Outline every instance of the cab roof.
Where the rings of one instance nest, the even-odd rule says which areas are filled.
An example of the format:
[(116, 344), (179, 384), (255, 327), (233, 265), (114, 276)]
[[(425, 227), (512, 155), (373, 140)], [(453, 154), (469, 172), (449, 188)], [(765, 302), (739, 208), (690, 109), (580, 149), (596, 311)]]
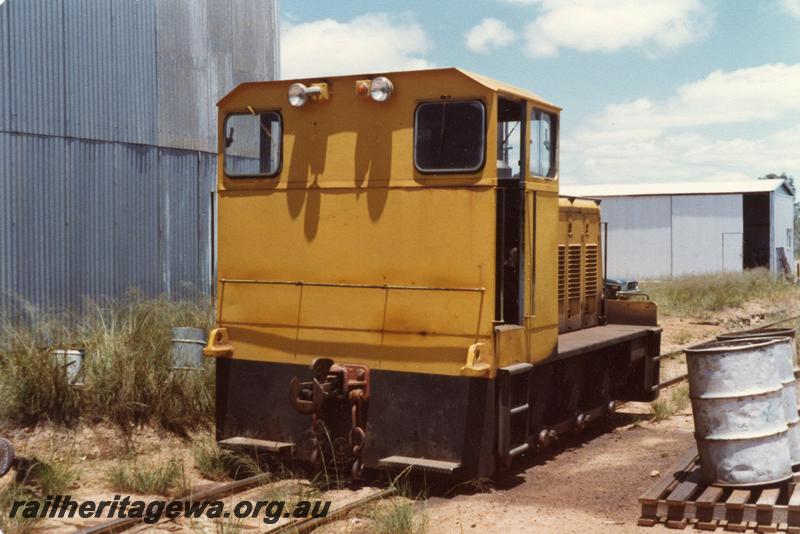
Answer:
[(323, 76), (271, 81), (243, 82), (237, 86), (217, 102), (218, 106), (223, 105), (230, 97), (246, 87), (252, 86), (278, 83), (297, 82), (312, 83), (324, 80), (332, 80), (356, 77), (370, 78), (381, 75), (389, 77), (401, 73), (405, 74), (414, 73), (424, 74), (429, 73), (450, 73), (466, 77), (486, 88), (498, 94), (515, 97), (543, 104), (561, 111), (560, 107), (546, 100), (537, 94), (527, 90), (462, 69), (454, 67), (441, 68), (386, 72), (365, 74), (361, 73), (337, 76)]

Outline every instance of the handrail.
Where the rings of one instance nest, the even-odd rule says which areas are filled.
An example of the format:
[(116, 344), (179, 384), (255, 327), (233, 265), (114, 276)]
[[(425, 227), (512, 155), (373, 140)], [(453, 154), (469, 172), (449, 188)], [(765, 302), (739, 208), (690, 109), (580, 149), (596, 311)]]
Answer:
[(368, 289), (401, 290), (453, 291), (468, 292), (485, 292), (486, 288), (482, 287), (470, 288), (422, 286), (406, 285), (378, 284), (333, 283), (331, 282), (310, 282), (299, 280), (295, 281), (285, 280), (265, 280), (243, 279), (231, 279), (221, 278), (219, 282), (226, 283), (258, 284), (273, 285), (291, 285), (300, 286), (323, 287), (359, 288)]

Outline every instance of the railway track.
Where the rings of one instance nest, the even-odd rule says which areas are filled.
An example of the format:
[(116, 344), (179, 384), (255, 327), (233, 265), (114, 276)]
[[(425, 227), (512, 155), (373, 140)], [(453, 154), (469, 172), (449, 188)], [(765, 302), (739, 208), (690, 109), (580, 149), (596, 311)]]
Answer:
[(358, 500), (336, 508), (324, 517), (314, 518), (304, 518), (295, 520), (273, 528), (273, 529), (266, 531), (266, 534), (282, 534), (286, 533), (299, 534), (304, 534), (310, 532), (323, 525), (343, 518), (350, 512), (367, 504), (393, 495), (397, 492), (394, 487), (390, 487), (362, 498)]
[[(683, 374), (660, 383), (653, 387), (653, 390), (660, 390), (684, 381), (688, 379), (688, 374)], [(759, 325), (758, 328), (768, 328), (780, 325), (788, 322), (800, 320), (800, 315), (796, 315), (786, 318), (763, 325)], [(660, 360), (681, 354), (687, 350), (691, 346), (697, 345), (694, 342), (692, 345), (688, 345), (676, 350), (658, 356), (653, 360)], [(624, 404), (619, 404), (616, 406), (620, 406)]]
[[(212, 488), (196, 492), (175, 501), (188, 502), (210, 501), (241, 492), (256, 487), (273, 480), (272, 476), (267, 473), (257, 475)], [(110, 534), (125, 531), (144, 521), (144, 518), (121, 518), (113, 520), (78, 531), (78, 534)]]
[[(283, 533), (302, 534), (313, 531), (323, 525), (342, 518), (352, 511), (372, 502), (392, 496), (396, 493), (395, 487), (389, 487), (366, 496), (336, 508), (323, 517), (298, 518), (265, 531), (270, 534), (278, 534)], [(210, 501), (233, 495), (263, 485), (274, 480), (269, 473), (264, 473), (191, 494), (175, 500), (181, 502), (197, 502)], [(80, 530), (77, 534), (110, 534), (122, 532), (134, 527), (143, 522), (145, 518), (121, 518)], [(162, 522), (173, 521), (167, 519)]]

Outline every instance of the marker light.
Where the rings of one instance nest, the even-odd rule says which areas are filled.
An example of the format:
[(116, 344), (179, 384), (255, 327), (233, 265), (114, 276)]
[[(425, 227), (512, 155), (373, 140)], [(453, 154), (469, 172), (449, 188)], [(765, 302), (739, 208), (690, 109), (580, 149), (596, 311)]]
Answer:
[(370, 84), (371, 80), (358, 80), (355, 84), (355, 91), (357, 96), (362, 97), (367, 97), (370, 93)]
[(375, 77), (370, 84), (370, 95), (373, 100), (380, 102), (386, 101), (391, 95), (393, 91), (393, 84), (387, 77)]
[(308, 87), (301, 83), (294, 83), (289, 87), (288, 96), (289, 101), (292, 106), (298, 107), (302, 106), (307, 102), (309, 95), (313, 96), (315, 100), (327, 100), (329, 96), (327, 83), (316, 83)]

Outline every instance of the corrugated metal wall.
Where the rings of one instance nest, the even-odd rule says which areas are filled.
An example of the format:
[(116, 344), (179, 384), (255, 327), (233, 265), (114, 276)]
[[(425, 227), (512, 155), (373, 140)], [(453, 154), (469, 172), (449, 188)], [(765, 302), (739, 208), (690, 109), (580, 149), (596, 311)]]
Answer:
[(642, 279), (655, 279), (672, 276), (742, 270), (743, 206), (741, 194), (721, 194), (717, 195), (681, 195), (610, 197), (603, 199), (601, 205), (602, 219), (608, 223), (608, 275)]
[(671, 196), (652, 196), (650, 197), (611, 197), (603, 199), (601, 203), (601, 216), (603, 221), (608, 223), (608, 242), (606, 246), (608, 269), (607, 275), (611, 277), (646, 278), (655, 278), (671, 275)]
[(150, 296), (165, 294), (180, 298), (210, 291), (212, 275), (212, 195), (215, 186), (216, 158), (215, 102), (237, 84), (249, 80), (275, 79), (278, 74), (277, 0), (8, 0), (0, 6), (0, 310), (14, 310), (22, 299), (47, 308), (80, 308), (83, 296), (118, 295), (135, 288)]
[(721, 272), (737, 272), (743, 269), (742, 253), (743, 239), (743, 200), (741, 194), (721, 194), (719, 195), (677, 195), (672, 197), (672, 255), (672, 276)]

